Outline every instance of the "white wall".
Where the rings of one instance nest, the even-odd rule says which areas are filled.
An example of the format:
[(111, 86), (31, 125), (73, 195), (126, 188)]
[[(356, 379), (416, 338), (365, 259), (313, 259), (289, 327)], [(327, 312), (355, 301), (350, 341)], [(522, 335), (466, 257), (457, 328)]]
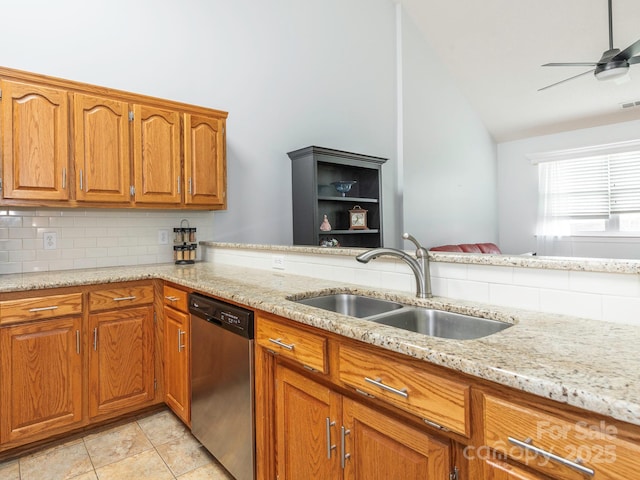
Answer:
[[(395, 188), (395, 23), (394, 4), (388, 0), (324, 0), (320, 3), (295, 0), (185, 0), (181, 1), (159, 0), (24, 0), (3, 4), (3, 25), (0, 31), (0, 44), (4, 46), (1, 62), (4, 66), (230, 111), (227, 130), (228, 154), (228, 211), (216, 213), (213, 239), (279, 244), (292, 243), (290, 161), (286, 152), (313, 144), (390, 158), (384, 170), (386, 188)], [(395, 191), (385, 192), (385, 211), (394, 212)]]
[(542, 255), (551, 255), (622, 258), (640, 258), (640, 240), (631, 238), (600, 238), (588, 237), (566, 238), (555, 241), (537, 241), (535, 235), (537, 218), (538, 186), (537, 167), (526, 158), (528, 154), (605, 144), (610, 143), (638, 139), (640, 134), (640, 120), (566, 132), (498, 144), (498, 194), (499, 244), (503, 252), (516, 254), (533, 250)]
[(496, 150), (495, 144), (486, 128), (409, 17), (404, 15), (402, 28), (403, 33), (404, 161), (404, 194), (403, 199), (404, 227), (428, 247), (450, 243), (497, 242)]

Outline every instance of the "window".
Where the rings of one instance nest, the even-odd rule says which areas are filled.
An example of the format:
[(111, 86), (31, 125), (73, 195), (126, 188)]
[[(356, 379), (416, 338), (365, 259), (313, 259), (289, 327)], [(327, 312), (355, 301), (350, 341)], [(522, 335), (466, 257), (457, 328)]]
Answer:
[(544, 236), (596, 235), (606, 236), (617, 235), (640, 236), (640, 141), (623, 143), (543, 154), (529, 157), (538, 165), (539, 187), (539, 220), (536, 234)]

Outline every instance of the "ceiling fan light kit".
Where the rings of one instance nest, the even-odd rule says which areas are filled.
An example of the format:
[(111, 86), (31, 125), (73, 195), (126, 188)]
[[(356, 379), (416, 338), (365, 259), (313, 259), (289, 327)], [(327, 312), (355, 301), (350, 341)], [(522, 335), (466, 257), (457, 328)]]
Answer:
[(640, 39), (622, 51), (613, 47), (613, 31), (612, 8), (612, 0), (608, 0), (609, 26), (609, 49), (603, 53), (601, 59), (597, 62), (547, 63), (542, 66), (580, 66), (584, 67), (591, 66), (595, 68), (593, 69), (571, 77), (539, 89), (541, 91), (568, 81), (573, 79), (593, 72), (595, 77), (600, 81), (620, 79), (626, 76), (629, 70), (629, 66), (636, 63), (640, 63)]

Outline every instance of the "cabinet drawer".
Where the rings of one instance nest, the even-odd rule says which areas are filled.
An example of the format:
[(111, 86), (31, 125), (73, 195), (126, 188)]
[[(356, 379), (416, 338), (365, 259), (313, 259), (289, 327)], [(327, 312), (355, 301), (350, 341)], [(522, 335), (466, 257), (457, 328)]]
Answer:
[(173, 287), (165, 285), (163, 292), (163, 297), (164, 305), (170, 306), (176, 309), (186, 313), (188, 312), (188, 294), (186, 291)]
[(433, 374), (425, 372), (414, 364), (391, 358), (348, 345), (340, 345), (339, 358), (339, 377), (341, 381), (369, 395), (382, 399), (406, 411), (419, 416), (428, 424), (439, 426), (454, 432), (469, 436), (469, 418), (470, 386), (442, 378)]
[(327, 339), (323, 336), (300, 330), (266, 318), (261, 316), (257, 319), (256, 340), (259, 345), (283, 357), (294, 360), (311, 369), (324, 373), (328, 373), (327, 356)]
[(152, 285), (143, 285), (139, 286), (123, 287), (105, 290), (93, 291), (89, 293), (89, 308), (90, 312), (140, 305), (149, 304), (153, 302), (154, 292)]
[[(484, 429), (486, 445), (519, 461), (540, 470), (554, 478), (566, 480), (582, 480), (587, 477), (599, 480), (626, 480), (637, 477), (640, 466), (640, 446), (618, 437), (618, 431), (615, 426), (602, 422), (570, 421), (533, 408), (526, 407), (491, 396), (486, 395), (484, 399), (485, 415)], [(553, 457), (536, 452), (536, 448), (551, 453)], [(584, 470), (593, 470), (593, 475)]]
[(0, 324), (5, 324), (58, 317), (82, 313), (82, 293), (77, 293), (73, 294), (54, 295), (13, 300), (7, 300), (0, 302)]

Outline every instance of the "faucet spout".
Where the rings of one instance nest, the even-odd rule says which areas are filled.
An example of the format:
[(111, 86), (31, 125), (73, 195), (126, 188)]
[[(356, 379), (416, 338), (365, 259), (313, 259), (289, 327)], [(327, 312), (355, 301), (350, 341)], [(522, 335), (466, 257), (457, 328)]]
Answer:
[(356, 256), (356, 260), (362, 263), (367, 263), (372, 260), (381, 256), (389, 256), (397, 258), (405, 262), (411, 269), (414, 274), (416, 281), (416, 295), (421, 298), (432, 298), (430, 279), (428, 253), (411, 235), (405, 233), (402, 238), (409, 239), (417, 245), (416, 258), (414, 258), (403, 251), (392, 248), (381, 247), (372, 249)]

